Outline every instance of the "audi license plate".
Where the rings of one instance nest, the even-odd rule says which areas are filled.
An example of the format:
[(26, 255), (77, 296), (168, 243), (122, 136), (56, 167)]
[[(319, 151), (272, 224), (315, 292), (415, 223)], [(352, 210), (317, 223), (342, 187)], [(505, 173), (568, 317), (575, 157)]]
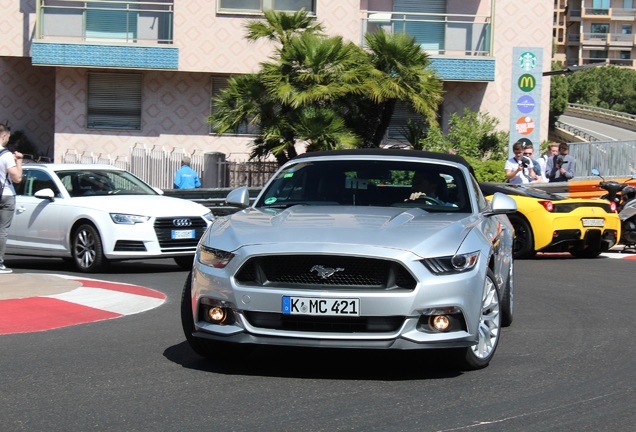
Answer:
[(604, 219), (598, 218), (582, 218), (582, 223), (584, 227), (604, 227)]
[(359, 316), (359, 299), (337, 299), (306, 297), (300, 297), (282, 296), (282, 313), (293, 315), (310, 315), (333, 316)]
[(195, 230), (172, 230), (171, 237), (173, 240), (188, 239), (194, 239), (195, 237)]

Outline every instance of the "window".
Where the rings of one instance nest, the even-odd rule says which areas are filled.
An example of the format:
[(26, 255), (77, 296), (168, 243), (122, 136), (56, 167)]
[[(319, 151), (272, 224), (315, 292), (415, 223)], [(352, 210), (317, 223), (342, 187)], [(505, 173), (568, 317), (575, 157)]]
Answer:
[(624, 0), (623, 4), (623, 8), (626, 9), (634, 9), (633, 0)]
[(87, 9), (86, 14), (86, 37), (89, 39), (112, 39), (116, 40), (121, 39), (128, 41), (134, 41), (137, 37), (137, 27), (138, 13), (135, 11), (127, 11), (127, 4), (94, 3), (91, 9)]
[[(211, 85), (212, 89), (211, 94), (211, 101), (220, 94), (221, 90), (222, 90), (228, 87), (227, 81), (229, 77), (213, 77), (211, 81)], [(258, 126), (250, 123), (242, 123), (237, 129), (232, 132), (235, 134), (245, 134), (254, 135), (258, 134), (259, 130)], [(215, 133), (215, 131), (210, 127), (210, 133)], [(212, 103), (210, 109), (210, 113), (212, 113), (213, 109)]]
[(88, 82), (87, 129), (108, 129), (141, 130), (141, 116), (142, 74), (93, 73), (89, 73)]
[(590, 60), (599, 60), (603, 61), (607, 59), (608, 54), (608, 50), (590, 50)]
[(225, 13), (261, 13), (265, 10), (273, 9), (279, 11), (293, 12), (298, 11), (304, 8), (308, 13), (315, 13), (315, 0), (218, 0), (218, 11)]
[(23, 174), (23, 179), (21, 183), (15, 184), (15, 190), (17, 195), (28, 196), (33, 196), (37, 192), (44, 189), (51, 189), (56, 197), (60, 197), (60, 193), (58, 188), (48, 173), (38, 170), (27, 170)]
[(631, 51), (620, 51), (620, 59), (623, 60), (630, 60), (631, 58)]
[(593, 0), (593, 9), (609, 9), (610, 5), (610, 0)]
[(630, 24), (623, 24), (621, 28), (621, 34), (627, 35), (631, 35), (632, 33), (632, 25)]
[(605, 34), (609, 33), (609, 24), (591, 24), (591, 33), (596, 34)]

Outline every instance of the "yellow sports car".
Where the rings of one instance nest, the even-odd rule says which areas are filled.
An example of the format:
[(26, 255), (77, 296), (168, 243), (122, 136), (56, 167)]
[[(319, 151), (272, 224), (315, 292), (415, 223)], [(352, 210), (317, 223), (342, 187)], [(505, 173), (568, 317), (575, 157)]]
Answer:
[(620, 237), (620, 220), (615, 206), (608, 201), (600, 199), (571, 199), (558, 196), (528, 185), (516, 185), (504, 183), (490, 183), (485, 182), (479, 184), (483, 194), (489, 199), (496, 192), (501, 192), (512, 197), (517, 203), (517, 212), (508, 216), (515, 230), (514, 258), (531, 258), (538, 252), (570, 252), (574, 257), (593, 258), (613, 247)]

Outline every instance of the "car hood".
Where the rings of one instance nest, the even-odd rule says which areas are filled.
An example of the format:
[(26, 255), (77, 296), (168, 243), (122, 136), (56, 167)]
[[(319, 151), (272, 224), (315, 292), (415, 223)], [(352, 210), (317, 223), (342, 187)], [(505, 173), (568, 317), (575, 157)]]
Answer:
[[(430, 213), (418, 208), (351, 207), (343, 206), (295, 206), (284, 210), (264, 209), (247, 209), (227, 217), (217, 219), (210, 228), (204, 241), (207, 246), (233, 252), (241, 246), (288, 243), (323, 244), (346, 244), (365, 245), (413, 251), (425, 255), (430, 251), (437, 255), (454, 254), (472, 226), (477, 221), (477, 217), (469, 214), (451, 213)], [(319, 251), (322, 247), (316, 246), (315, 250)]]
[(149, 216), (157, 217), (180, 216), (201, 216), (211, 211), (204, 206), (188, 200), (157, 195), (109, 195), (105, 196), (76, 197), (68, 199), (69, 203), (74, 206), (100, 210), (111, 213), (120, 213)]

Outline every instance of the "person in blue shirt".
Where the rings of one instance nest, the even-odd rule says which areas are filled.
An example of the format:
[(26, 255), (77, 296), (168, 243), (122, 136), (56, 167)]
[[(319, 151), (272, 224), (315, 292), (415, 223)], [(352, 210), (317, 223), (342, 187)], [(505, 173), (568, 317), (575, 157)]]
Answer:
[(201, 183), (198, 174), (190, 167), (191, 159), (186, 156), (182, 160), (181, 166), (176, 172), (174, 182), (174, 187), (177, 189), (182, 189), (201, 188)]

